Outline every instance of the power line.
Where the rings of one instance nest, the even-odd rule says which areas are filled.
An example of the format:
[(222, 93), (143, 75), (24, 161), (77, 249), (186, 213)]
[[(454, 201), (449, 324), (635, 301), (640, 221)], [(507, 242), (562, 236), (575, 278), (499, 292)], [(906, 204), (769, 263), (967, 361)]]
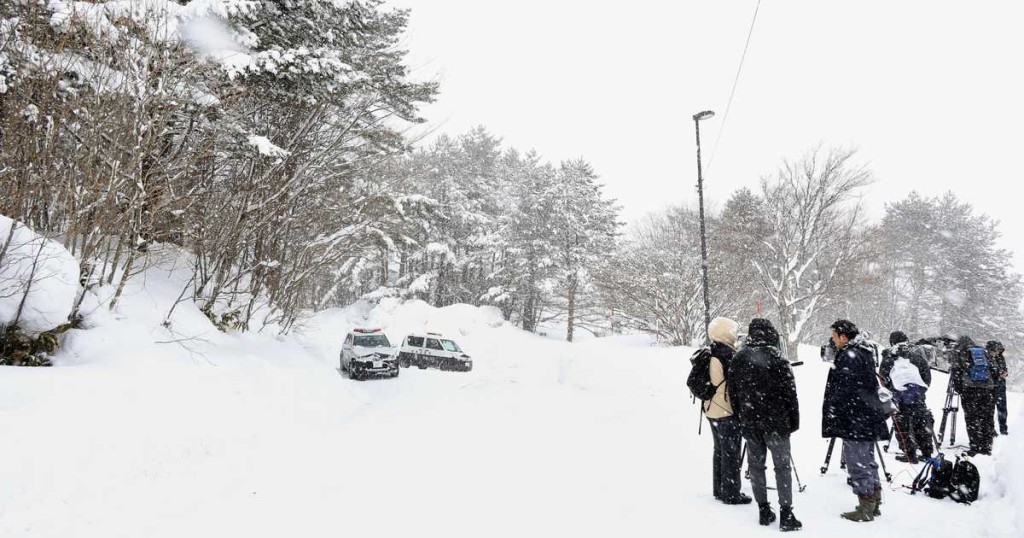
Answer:
[(731, 106), (738, 82), (744, 63), (745, 57), (747, 53), (760, 6), (761, 0), (758, 0), (748, 33), (743, 51), (731, 91), (729, 97), (721, 125), (706, 168), (706, 172), (710, 172), (718, 146), (725, 128)]

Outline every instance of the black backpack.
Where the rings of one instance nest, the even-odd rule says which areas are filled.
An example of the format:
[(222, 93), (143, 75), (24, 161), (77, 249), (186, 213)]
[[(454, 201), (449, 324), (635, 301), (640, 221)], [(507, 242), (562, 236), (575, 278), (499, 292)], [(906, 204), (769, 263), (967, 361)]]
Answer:
[(930, 497), (940, 499), (949, 495), (953, 488), (952, 483), (954, 464), (944, 459), (940, 458), (937, 460), (929, 460), (928, 465), (932, 465), (932, 469), (930, 478), (924, 488), (924, 492)]
[[(709, 348), (703, 348), (696, 351), (690, 358), (691, 366), (691, 370), (687, 379), (686, 384), (694, 397), (702, 401), (706, 401), (713, 398), (718, 388), (718, 385), (712, 384), (710, 376), (710, 364), (712, 356)], [(725, 367), (723, 362), (723, 373)]]
[(969, 461), (958, 459), (952, 471), (950, 498), (959, 503), (969, 504), (977, 500), (979, 491), (980, 481), (980, 475), (976, 466)]

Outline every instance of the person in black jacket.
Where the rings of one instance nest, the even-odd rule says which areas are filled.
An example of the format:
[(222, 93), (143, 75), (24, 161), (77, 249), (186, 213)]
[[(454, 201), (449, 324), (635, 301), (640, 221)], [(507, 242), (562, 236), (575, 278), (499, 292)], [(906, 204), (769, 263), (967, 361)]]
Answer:
[(996, 410), (998, 418), (999, 432), (1002, 435), (1008, 435), (1007, 420), (1008, 410), (1007, 410), (1006, 387), (1006, 382), (1008, 375), (1008, 369), (1004, 355), (1005, 349), (1001, 342), (992, 340), (986, 343), (986, 349), (992, 362), (994, 368), (998, 374), (995, 380), (994, 395)]
[(926, 404), (926, 394), (931, 382), (931, 371), (924, 353), (919, 346), (910, 344), (906, 334), (901, 331), (894, 331), (889, 335), (890, 348), (883, 350), (879, 374), (885, 381), (899, 407), (899, 413), (895, 416), (897, 440), (904, 456), (896, 456), (897, 460), (918, 464), (918, 450), (922, 459), (930, 458), (933, 451), (934, 431), (933, 433), (934, 418)]
[(779, 335), (767, 319), (755, 318), (750, 323), (744, 347), (734, 355), (729, 373), (730, 393), (733, 409), (747, 444), (748, 462), (752, 489), (759, 508), (759, 523), (766, 526), (776, 519), (768, 500), (765, 474), (767, 453), (771, 452), (774, 465), (776, 485), (780, 507), (780, 530), (786, 531), (799, 530), (803, 524), (794, 517), (792, 505), (792, 471), (790, 435), (799, 428), (799, 409), (795, 381), (790, 364), (779, 349)]
[(950, 374), (955, 391), (960, 394), (965, 423), (970, 443), (969, 455), (990, 455), (995, 431), (993, 417), (995, 410), (994, 390), (996, 378), (998, 374), (984, 349), (977, 346), (969, 336), (961, 336), (957, 341), (950, 370)]
[(832, 324), (831, 340), (825, 358), (834, 360), (826, 382), (822, 414), (822, 436), (828, 438), (840, 438), (843, 442), (843, 453), (853, 490), (858, 497), (858, 506), (853, 511), (842, 513), (842, 517), (851, 521), (868, 522), (880, 515), (881, 483), (875, 458), (875, 442), (888, 438), (887, 415), (878, 396), (879, 384), (875, 374), (873, 346), (862, 336), (855, 324), (848, 320), (839, 320)]

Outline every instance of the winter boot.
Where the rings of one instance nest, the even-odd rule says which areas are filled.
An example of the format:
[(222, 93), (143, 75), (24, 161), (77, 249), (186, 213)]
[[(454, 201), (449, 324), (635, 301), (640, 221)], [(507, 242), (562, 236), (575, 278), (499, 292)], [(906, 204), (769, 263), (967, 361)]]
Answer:
[(759, 511), (759, 524), (763, 526), (767, 526), (776, 520), (776, 514), (772, 511), (770, 503), (766, 502), (766, 503), (758, 503)]
[(877, 517), (881, 516), (880, 507), (882, 503), (882, 487), (877, 487), (874, 492), (873, 497), (874, 502), (875, 500), (875, 507), (873, 512), (873, 516), (877, 518)]
[(780, 509), (780, 520), (779, 527), (780, 531), (791, 531), (800, 530), (802, 527), (802, 523), (795, 518), (791, 506), (782, 506)]
[(719, 498), (724, 504), (731, 505), (735, 505), (750, 504), (752, 501), (751, 497), (742, 493), (738, 493), (734, 496), (729, 496)]
[(869, 522), (874, 520), (874, 513), (876, 506), (873, 495), (858, 496), (859, 504), (853, 511), (842, 513), (841, 517), (848, 520), (858, 522)]

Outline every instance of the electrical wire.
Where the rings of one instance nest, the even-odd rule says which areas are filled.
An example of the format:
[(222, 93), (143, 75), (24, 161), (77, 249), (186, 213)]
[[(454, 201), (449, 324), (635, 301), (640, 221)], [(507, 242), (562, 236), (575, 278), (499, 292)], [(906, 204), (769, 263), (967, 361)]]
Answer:
[(718, 146), (725, 129), (732, 103), (747, 53), (757, 18), (761, 0), (758, 0), (746, 40), (737, 71), (728, 100), (722, 123), (717, 136), (708, 161), (706, 174), (710, 172)]

